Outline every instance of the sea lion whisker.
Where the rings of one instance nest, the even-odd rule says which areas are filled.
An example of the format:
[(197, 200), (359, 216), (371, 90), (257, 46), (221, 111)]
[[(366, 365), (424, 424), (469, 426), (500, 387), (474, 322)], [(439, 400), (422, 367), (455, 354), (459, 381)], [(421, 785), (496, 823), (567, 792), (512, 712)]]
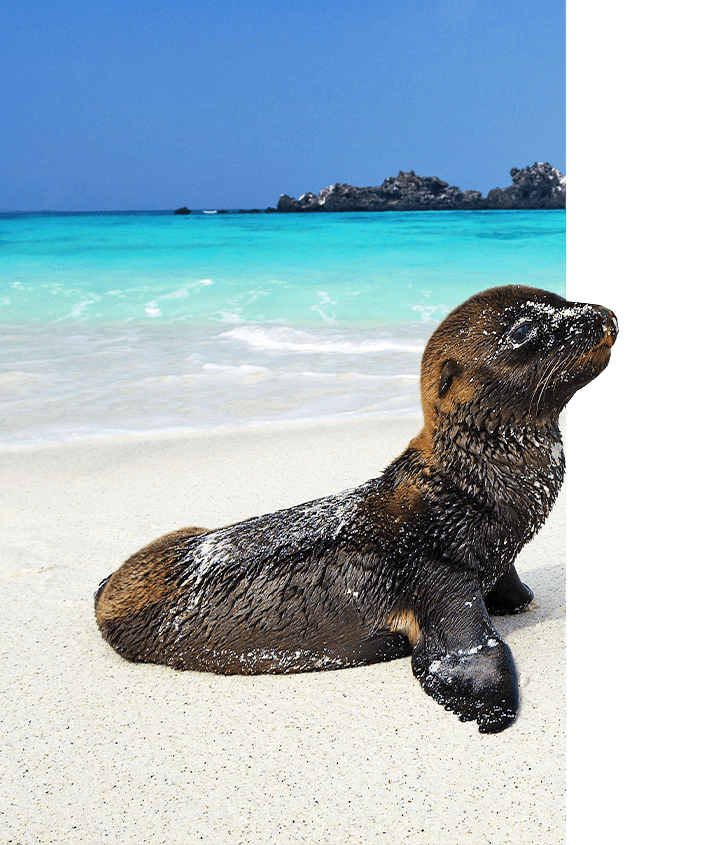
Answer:
[(550, 379), (555, 371), (555, 366), (553, 362), (549, 362), (547, 367), (541, 370), (529, 402), (529, 410), (532, 415), (533, 411), (533, 402), (536, 402), (535, 415), (539, 414), (540, 403), (546, 382)]
[(540, 405), (544, 397), (545, 392), (549, 384), (553, 381), (556, 376), (565, 372), (572, 361), (578, 357), (578, 352), (570, 346), (565, 351), (565, 356), (558, 361), (552, 361), (548, 362), (548, 366), (533, 395), (536, 399), (536, 414), (540, 414)]

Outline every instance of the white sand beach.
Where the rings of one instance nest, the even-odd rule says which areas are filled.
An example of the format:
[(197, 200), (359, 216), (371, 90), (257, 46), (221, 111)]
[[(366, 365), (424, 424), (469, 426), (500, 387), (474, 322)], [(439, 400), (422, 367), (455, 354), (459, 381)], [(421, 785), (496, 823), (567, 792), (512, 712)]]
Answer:
[(93, 617), (93, 595), (98, 583), (136, 549), (163, 533), (185, 525), (215, 527), (351, 487), (379, 473), (420, 428), (420, 419), (358, 421), (178, 436), (100, 440), (0, 451), (3, 611), (0, 615), (0, 745), (0, 841), (15, 845), (35, 843), (366, 843), (560, 845), (564, 840), (565, 792), (564, 495), (546, 525), (521, 555), (517, 569), (536, 594), (529, 613), (496, 620), (497, 628), (512, 648), (521, 678), (522, 711), (515, 725), (499, 735), (481, 735), (474, 723), (463, 723), (424, 693), (412, 675), (409, 659), (354, 669), (287, 676), (224, 677), (125, 662), (101, 639)]

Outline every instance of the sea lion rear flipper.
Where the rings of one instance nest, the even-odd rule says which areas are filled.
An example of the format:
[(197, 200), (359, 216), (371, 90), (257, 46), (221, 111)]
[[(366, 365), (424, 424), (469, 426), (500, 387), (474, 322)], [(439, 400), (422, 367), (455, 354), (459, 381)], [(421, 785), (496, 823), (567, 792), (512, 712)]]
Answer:
[(532, 590), (520, 580), (520, 579), (513, 563), (507, 572), (501, 576), (491, 590), (484, 598), (487, 611), (492, 615), (508, 615), (520, 613), (528, 607), (534, 597)]

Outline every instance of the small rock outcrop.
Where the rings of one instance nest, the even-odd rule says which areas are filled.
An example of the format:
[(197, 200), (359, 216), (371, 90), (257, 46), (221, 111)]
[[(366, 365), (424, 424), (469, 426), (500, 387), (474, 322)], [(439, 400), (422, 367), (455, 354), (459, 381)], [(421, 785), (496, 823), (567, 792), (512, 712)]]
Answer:
[(526, 209), (530, 210), (555, 209), (564, 209), (566, 205), (566, 177), (555, 168), (546, 163), (536, 163), (532, 166), (522, 169), (512, 168), (510, 172), (513, 183), (510, 187), (492, 189), (487, 196), (487, 207), (491, 209)]
[(414, 171), (400, 171), (397, 177), (389, 177), (378, 187), (361, 187), (340, 183), (326, 187), (317, 194), (305, 193), (298, 200), (283, 194), (276, 205), (279, 212), (342, 212), (365, 211), (459, 210), (520, 209), (565, 209), (565, 177), (548, 163), (537, 163), (521, 170), (514, 168), (510, 171), (513, 183), (510, 187), (492, 189), (485, 199), (479, 191), (471, 190), (463, 191), (436, 177), (417, 176)]
[(179, 208), (174, 211), (174, 214), (179, 215), (184, 215), (191, 214), (191, 210), (184, 206), (180, 208)]

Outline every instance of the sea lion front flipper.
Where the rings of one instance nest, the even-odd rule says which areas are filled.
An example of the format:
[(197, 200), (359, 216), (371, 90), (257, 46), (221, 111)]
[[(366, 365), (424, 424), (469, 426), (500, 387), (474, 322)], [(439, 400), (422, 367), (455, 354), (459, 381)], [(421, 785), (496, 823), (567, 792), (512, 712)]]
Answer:
[(424, 690), (447, 709), (457, 714), (462, 721), (477, 721), (480, 732), (495, 733), (508, 728), (516, 719), (519, 708), (519, 693), (516, 669), (510, 648), (502, 640), (492, 625), (480, 595), (458, 596), (454, 601), (437, 603), (428, 625), (421, 625), (422, 633), (412, 652), (412, 669)]
[(513, 563), (507, 572), (502, 576), (498, 580), (485, 598), (485, 605), (490, 615), (509, 615), (525, 611), (534, 597), (532, 590), (520, 580), (520, 579)]

